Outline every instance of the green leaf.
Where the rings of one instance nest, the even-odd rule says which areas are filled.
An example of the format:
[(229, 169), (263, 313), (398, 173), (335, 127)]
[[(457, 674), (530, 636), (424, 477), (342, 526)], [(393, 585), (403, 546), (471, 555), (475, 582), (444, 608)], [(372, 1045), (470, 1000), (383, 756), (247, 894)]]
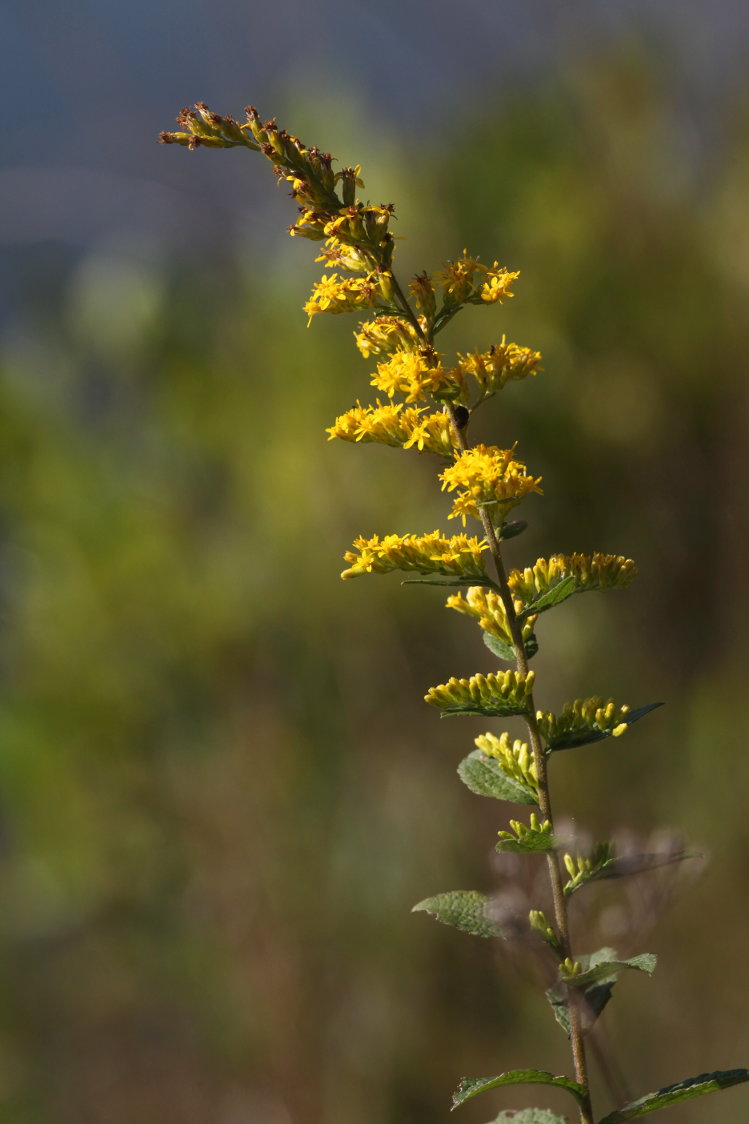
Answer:
[[(547, 743), (547, 752), (563, 750), (572, 748), (599, 741), (612, 736), (612, 730), (601, 731), (592, 727), (576, 730), (561, 734)], [(621, 719), (621, 724), (629, 727), (650, 712), (664, 704), (660, 702), (656, 702), (628, 711)]]
[(486, 938), (495, 937), (505, 937), (502, 928), (488, 917), (487, 908), (489, 901), (487, 896), (477, 891), (449, 891), (421, 901), (412, 908), (412, 912), (424, 911), (430, 913), (439, 921), (469, 933)]
[(453, 1097), (453, 1108), (456, 1108), (480, 1093), (499, 1087), (526, 1084), (550, 1085), (566, 1089), (581, 1103), (585, 1102), (586, 1092), (582, 1086), (566, 1076), (555, 1076), (547, 1071), (529, 1069), (509, 1071), (496, 1077), (468, 1079), (462, 1079)]
[(511, 700), (503, 700), (497, 697), (496, 701), (481, 703), (467, 703), (444, 706), (440, 707), (442, 717), (465, 716), (504, 717), (528, 714), (527, 706)]
[(591, 954), (577, 957), (584, 970), (576, 976), (566, 976), (545, 993), (557, 1021), (569, 1037), (570, 1023), (568, 1005), (568, 986), (582, 993), (583, 1002), (581, 1008), (584, 1029), (588, 1029), (597, 1019), (611, 998), (614, 984), (621, 972), (628, 969), (637, 970), (650, 974), (654, 971), (657, 958), (652, 954), (641, 954), (624, 961), (618, 960), (612, 948), (602, 948)]
[(621, 1124), (626, 1121), (695, 1097), (743, 1083), (749, 1080), (749, 1070), (742, 1068), (702, 1074), (663, 1088), (656, 1092), (648, 1094), (616, 1110), (600, 1120), (597, 1124)]
[(538, 614), (562, 602), (577, 592), (577, 580), (574, 574), (570, 574), (563, 578), (524, 608), (518, 616), (521, 620), (531, 615)]
[(567, 1118), (559, 1115), (548, 1110), (536, 1108), (528, 1108), (521, 1110), (508, 1110), (500, 1113), (491, 1124), (567, 1124)]
[(589, 959), (589, 966), (579, 974), (564, 977), (564, 982), (572, 987), (585, 989), (589, 985), (605, 982), (612, 984), (623, 970), (637, 970), (650, 975), (654, 972), (657, 962), (657, 957), (653, 954), (643, 953), (623, 961), (608, 958), (594, 959), (601, 953), (611, 955), (613, 950), (605, 949), (596, 954), (592, 954)]
[[(494, 634), (485, 631), (483, 634), (483, 641), (487, 648), (495, 655), (501, 659), (514, 664), (516, 660), (514, 649), (510, 644)], [(527, 658), (530, 659), (538, 652), (538, 642), (534, 634), (531, 634), (525, 642), (525, 653)]]
[[(581, 1007), (582, 1027), (585, 1032), (594, 1024), (612, 997), (613, 983), (604, 983), (591, 986), (584, 991), (584, 1003)], [(571, 1025), (566, 988), (562, 984), (546, 991), (546, 997), (552, 1008), (555, 1019), (569, 1037), (571, 1033)]]
[(401, 584), (420, 584), (447, 587), (480, 586), (498, 590), (498, 586), (488, 575), (480, 576), (468, 576), (457, 575), (453, 576), (427, 577), (403, 579)]
[(458, 774), (465, 785), (476, 794), (528, 805), (537, 805), (537, 798), (533, 791), (504, 773), (496, 759), (488, 756), (479, 750), (473, 750), (458, 766)]

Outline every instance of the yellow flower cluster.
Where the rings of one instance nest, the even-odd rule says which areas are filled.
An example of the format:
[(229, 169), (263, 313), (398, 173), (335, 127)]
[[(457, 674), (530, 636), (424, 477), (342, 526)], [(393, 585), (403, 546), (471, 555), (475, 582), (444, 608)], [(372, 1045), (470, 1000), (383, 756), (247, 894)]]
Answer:
[(368, 308), (376, 304), (379, 296), (379, 287), (372, 275), (358, 278), (342, 278), (334, 273), (329, 276), (325, 275), (313, 286), (312, 294), (303, 307), (311, 322), (314, 315), (324, 312), (338, 314), (358, 308)]
[(508, 342), (503, 335), (501, 343), (494, 345), (486, 352), (472, 352), (458, 357), (460, 369), (474, 378), (481, 392), (482, 399), (487, 398), (501, 389), (511, 380), (519, 380), (527, 376), (536, 374), (541, 360), (540, 352)]
[(397, 350), (416, 350), (419, 346), (420, 342), (413, 326), (399, 317), (383, 315), (364, 323), (354, 335), (357, 346), (362, 355), (366, 358), (374, 354), (390, 354)]
[(626, 705), (619, 706), (611, 700), (606, 700), (599, 696), (594, 696), (583, 700), (578, 699), (571, 703), (565, 703), (561, 713), (557, 715), (550, 712), (538, 711), (536, 715), (540, 733), (548, 745), (569, 735), (582, 734), (588, 732), (619, 737), (628, 727), (627, 716), (631, 708)]
[(440, 475), (443, 490), (458, 491), (450, 518), (460, 517), (464, 524), (468, 515), (480, 520), (480, 507), (485, 507), (494, 523), (502, 521), (509, 510), (531, 492), (540, 492), (540, 479), (528, 475), (524, 464), (514, 458), (514, 449), (503, 450), (496, 447), (479, 444), (467, 450)]
[(536, 795), (538, 794), (538, 782), (537, 773), (530, 749), (526, 743), (516, 738), (511, 744), (508, 732), (503, 732), (499, 738), (490, 733), (478, 736), (474, 743), (483, 754), (496, 760), (503, 773)]
[(453, 677), (446, 683), (429, 689), (425, 697), (426, 702), (448, 713), (468, 712), (507, 715), (527, 713), (532, 693), (535, 674), (532, 670), (525, 675), (509, 670), (485, 675), (477, 674), (467, 679)]
[(513, 295), (510, 287), (520, 274), (506, 270), (495, 261), (491, 267), (481, 264), (477, 258), (470, 257), (464, 248), (462, 257), (444, 264), (441, 270), (437, 272), (436, 277), (443, 290), (445, 306), (469, 303), (491, 303), (500, 302)]
[(454, 435), (448, 415), (444, 413), (426, 414), (424, 408), (408, 407), (401, 403), (387, 403), (383, 405), (378, 399), (375, 406), (356, 406), (337, 418), (334, 425), (326, 430), (330, 439), (339, 438), (354, 442), (376, 442), (398, 447), (409, 448), (414, 447), (421, 451), (426, 451), (450, 458), (455, 452)]
[(162, 142), (195, 148), (247, 146), (267, 156), (279, 180), (287, 182), (299, 212), (289, 234), (324, 243), (318, 258), (328, 270), (315, 285), (304, 307), (309, 321), (319, 314), (375, 309), (381, 314), (354, 333), (361, 354), (386, 356), (370, 379), (375, 388), (391, 398), (401, 395), (407, 404), (432, 400), (468, 407), (467, 380), (469, 373), (480, 387), (481, 401), (510, 380), (537, 370), (539, 354), (505, 341), (486, 352), (467, 355), (452, 369), (442, 366), (431, 341), (465, 304), (497, 304), (512, 296), (512, 285), (519, 275), (494, 262), (489, 267), (465, 251), (455, 260), (446, 262), (432, 277), (424, 272), (412, 278), (408, 287), (417, 309), (410, 307), (391, 270), (395, 241), (388, 227), (395, 211), (392, 205), (364, 202), (356, 197), (364, 186), (359, 165), (334, 171), (332, 156), (279, 128), (273, 119), (263, 123), (255, 107), (248, 107), (244, 124), (213, 112), (202, 102), (184, 110), (177, 117), (181, 131), (161, 134)]
[[(480, 627), (486, 632), (499, 638), (509, 645), (512, 646), (512, 636), (504, 606), (498, 593), (493, 590), (479, 586), (471, 586), (465, 593), (456, 593), (447, 598), (446, 606), (477, 620)], [(530, 640), (537, 617), (532, 615), (526, 618), (522, 624), (523, 640)], [(523, 607), (519, 602), (516, 607), (518, 611)]]
[(527, 605), (568, 576), (575, 577), (575, 592), (622, 588), (631, 583), (637, 572), (635, 561), (622, 556), (597, 552), (589, 555), (576, 553), (567, 555), (556, 554), (547, 559), (539, 558), (533, 567), (511, 571), (508, 576), (508, 582), (513, 595), (520, 603), (520, 607)]
[(376, 535), (369, 539), (358, 537), (354, 543), (354, 550), (346, 553), (343, 559), (351, 565), (340, 575), (345, 579), (368, 573), (385, 573), (398, 570), (474, 578), (485, 577), (483, 552), (487, 543), (463, 534), (447, 538), (436, 532), (420, 536), (411, 534), (403, 536), (393, 534), (385, 536), (381, 539)]
[(424, 400), (429, 396), (438, 399), (454, 398), (458, 390), (453, 373), (440, 366), (438, 354), (431, 348), (421, 348), (418, 352), (408, 351), (398, 351), (389, 358), (378, 363), (376, 372), (371, 377), (371, 384), (391, 397), (397, 393), (403, 395), (407, 403)]

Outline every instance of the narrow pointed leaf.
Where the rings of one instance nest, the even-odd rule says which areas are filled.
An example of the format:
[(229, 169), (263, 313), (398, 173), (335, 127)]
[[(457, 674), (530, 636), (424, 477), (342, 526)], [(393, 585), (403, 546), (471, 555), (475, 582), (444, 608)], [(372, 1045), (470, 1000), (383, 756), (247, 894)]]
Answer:
[(424, 911), (429, 913), (439, 921), (471, 934), (487, 938), (505, 936), (501, 926), (492, 921), (487, 909), (489, 902), (487, 896), (477, 891), (449, 891), (421, 901), (412, 908), (412, 912)]
[(563, 1088), (570, 1092), (581, 1104), (585, 1100), (586, 1094), (582, 1086), (566, 1076), (556, 1076), (547, 1071), (530, 1069), (509, 1071), (496, 1077), (468, 1079), (463, 1078), (453, 1096), (453, 1108), (456, 1108), (480, 1093), (500, 1087), (527, 1084), (549, 1085)]
[(577, 592), (578, 581), (574, 575), (568, 575), (526, 606), (519, 615), (521, 620), (532, 614), (538, 614), (562, 602)]
[(575, 879), (567, 882), (563, 890), (568, 897), (584, 886), (596, 881), (617, 879), (631, 876), (690, 859), (702, 857), (695, 851), (679, 851), (648, 854), (613, 855), (591, 871), (578, 874)]
[[(578, 730), (570, 731), (550, 740), (547, 744), (547, 752), (569, 749), (599, 741), (612, 736), (612, 730), (603, 731), (590, 727)], [(655, 702), (629, 711), (621, 720), (622, 725), (630, 726), (655, 709), (664, 704), (660, 702)]]
[(403, 579), (401, 584), (420, 584), (447, 587), (478, 586), (482, 586), (496, 590), (498, 589), (496, 583), (486, 575), (482, 577), (454, 575), (456, 576), (430, 577)]
[(663, 1088), (657, 1092), (651, 1093), (616, 1110), (600, 1120), (597, 1124), (620, 1124), (624, 1122), (693, 1098), (749, 1081), (749, 1070), (743, 1068), (726, 1071), (719, 1071), (703, 1074)]
[(505, 701), (498, 698), (495, 702), (477, 703), (468, 703), (441, 707), (441, 717), (463, 716), (506, 717), (527, 714), (527, 708), (511, 700)]
[(458, 774), (465, 785), (476, 794), (528, 805), (537, 805), (537, 799), (532, 790), (522, 785), (518, 781), (504, 773), (496, 760), (486, 755), (479, 750), (473, 750), (458, 766)]
[(520, 1110), (507, 1110), (500, 1113), (491, 1124), (567, 1124), (567, 1118), (545, 1109), (533, 1108), (528, 1108)]

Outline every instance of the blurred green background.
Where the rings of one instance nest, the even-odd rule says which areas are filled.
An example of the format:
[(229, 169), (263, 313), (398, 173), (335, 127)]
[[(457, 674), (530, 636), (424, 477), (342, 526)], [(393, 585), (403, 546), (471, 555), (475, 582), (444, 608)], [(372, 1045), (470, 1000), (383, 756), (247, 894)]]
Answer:
[[(525, 958), (410, 914), (414, 901), (449, 888), (511, 893), (517, 878), (494, 861), (493, 840), (508, 811), (463, 789), (454, 768), (487, 724), (442, 722), (420, 701), (428, 685), (495, 666), (470, 623), (442, 610), (440, 592), (384, 578), (340, 583), (341, 556), (355, 535), (447, 526), (431, 458), (325, 441), (324, 427), (367, 392), (368, 367), (352, 346), (352, 318), (318, 318), (309, 330), (300, 308), (317, 273), (308, 244), (282, 234), (292, 216), (265, 163), (249, 154), (158, 149), (147, 157), (187, 191), (193, 175), (244, 185), (261, 210), (237, 210), (213, 190), (191, 198), (182, 244), (103, 233), (62, 249), (53, 237), (14, 246), (2, 347), (0, 591), (3, 611), (0, 794), (1, 952), (0, 1117), (14, 1124), (424, 1124), (445, 1119), (457, 1078), (530, 1065), (564, 1072), (568, 1053)], [(485, 347), (502, 333), (544, 352), (544, 372), (485, 406), (475, 436), (518, 448), (546, 491), (525, 506), (531, 529), (507, 548), (515, 566), (555, 550), (607, 550), (634, 556), (641, 575), (629, 592), (574, 600), (540, 622), (539, 705), (597, 692), (634, 705), (662, 699), (668, 704), (622, 739), (562, 755), (552, 764), (557, 811), (596, 833), (674, 827), (710, 858), (698, 880), (670, 869), (603, 895), (588, 890), (599, 942), (614, 939), (620, 953), (659, 952), (656, 977), (622, 979), (602, 1023), (634, 1096), (702, 1071), (749, 1064), (747, 933), (749, 929), (746, 580), (749, 120), (746, 83), (736, 82), (719, 101), (689, 102), (676, 56), (627, 26), (605, 44), (567, 43), (563, 65), (537, 65), (531, 82), (456, 84), (436, 126), (423, 130), (327, 74), (318, 94), (299, 81), (276, 107), (283, 125), (362, 168), (371, 198), (397, 202), (400, 269), (405, 276), (468, 249), (522, 271), (516, 298), (501, 309), (467, 311), (443, 339), (445, 348)], [(746, 1090), (672, 1110), (683, 1123), (747, 1120)], [(461, 1109), (466, 1124), (530, 1102), (568, 1110), (564, 1099), (519, 1092)], [(146, 146), (186, 96), (151, 106)], [(236, 113), (256, 94), (247, 79), (239, 104), (209, 96), (213, 109)], [(594, 1064), (594, 1089), (602, 1112), (611, 1099)]]

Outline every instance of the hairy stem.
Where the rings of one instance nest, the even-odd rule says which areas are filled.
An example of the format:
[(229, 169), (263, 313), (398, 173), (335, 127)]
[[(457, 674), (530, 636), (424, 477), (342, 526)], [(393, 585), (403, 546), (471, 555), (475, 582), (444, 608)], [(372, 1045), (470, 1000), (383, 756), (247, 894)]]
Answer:
[[(518, 672), (524, 675), (528, 673), (528, 661), (523, 640), (521, 624), (516, 613), (498, 538), (488, 514), (484, 508), (480, 508), (481, 521), (496, 572), (499, 592), (508, 623)], [(568, 989), (568, 1006), (570, 1022), (570, 1040), (576, 1080), (586, 1091), (579, 1108), (580, 1124), (593, 1124), (586, 1054), (580, 1006), (573, 989)], [(538, 805), (542, 818), (549, 821), (553, 835), (553, 818), (546, 756), (537, 721), (535, 704), (531, 694), (528, 712), (525, 716), (531, 749), (538, 780)], [(549, 851), (546, 856), (552, 894), (554, 915), (560, 951), (560, 961), (572, 956), (566, 901), (559, 859), (556, 851)], [(398, 304), (422, 339), (429, 341), (396, 278), (391, 274), (394, 290)], [(465, 427), (459, 420), (455, 407), (449, 403), (447, 407), (458, 447), (463, 453), (469, 448)]]
[[(528, 673), (528, 661), (523, 640), (521, 625), (516, 612), (497, 536), (486, 510), (481, 507), (480, 512), (484, 532), (495, 567), (500, 597), (507, 617), (518, 672), (524, 675)], [(571, 988), (568, 997), (570, 1024), (570, 1037), (576, 1080), (586, 1091), (584, 1102), (580, 1106), (580, 1124), (592, 1124), (593, 1119), (590, 1101), (586, 1054), (580, 1007)], [(542, 818), (549, 821), (553, 835), (553, 818), (546, 756), (538, 726), (535, 704), (531, 694), (529, 701), (529, 709), (525, 717), (538, 783), (538, 805)], [(560, 948), (560, 961), (572, 956), (567, 911), (559, 859), (556, 851), (549, 851), (546, 856), (552, 894), (555, 921)], [(459, 425), (454, 407), (448, 406), (458, 447), (463, 451), (469, 448), (464, 427)]]

